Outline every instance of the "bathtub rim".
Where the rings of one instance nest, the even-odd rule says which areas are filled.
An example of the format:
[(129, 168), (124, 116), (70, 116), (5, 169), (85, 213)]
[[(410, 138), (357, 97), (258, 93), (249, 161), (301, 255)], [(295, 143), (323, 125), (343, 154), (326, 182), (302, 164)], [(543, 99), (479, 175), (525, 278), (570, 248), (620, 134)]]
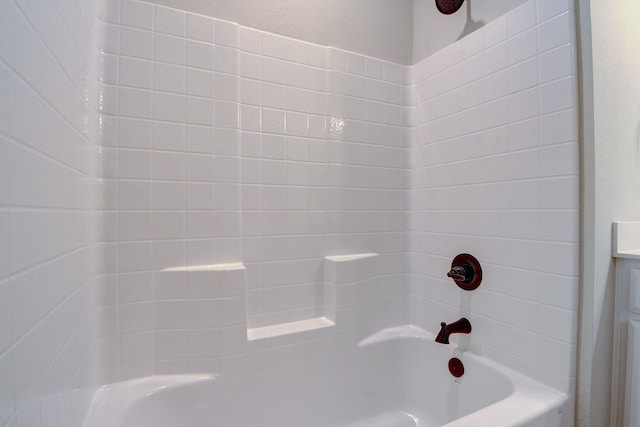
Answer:
[[(443, 427), (475, 427), (488, 424), (497, 427), (496, 420), (509, 420), (503, 426), (516, 426), (525, 425), (538, 417), (556, 413), (561, 416), (569, 399), (568, 395), (534, 380), (492, 360), (470, 351), (460, 353), (464, 358), (489, 367), (503, 374), (513, 386), (512, 391), (506, 397), (480, 409), (443, 425)], [(115, 427), (121, 424), (127, 411), (142, 400), (164, 390), (178, 388), (186, 385), (212, 382), (222, 376), (218, 373), (200, 374), (155, 375), (112, 383), (101, 386), (94, 395), (88, 412), (81, 427)], [(435, 335), (417, 326), (408, 324), (379, 330), (358, 342), (355, 348), (363, 348), (390, 341), (412, 339), (423, 341), (432, 341)]]

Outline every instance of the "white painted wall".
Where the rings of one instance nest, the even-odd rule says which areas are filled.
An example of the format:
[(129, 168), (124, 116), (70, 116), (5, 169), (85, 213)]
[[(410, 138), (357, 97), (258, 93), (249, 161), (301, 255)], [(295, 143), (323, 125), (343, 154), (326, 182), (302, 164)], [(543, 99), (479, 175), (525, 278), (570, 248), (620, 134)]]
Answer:
[(335, 47), (402, 64), (412, 64), (412, 0), (303, 0), (151, 0), (155, 3), (234, 22), (244, 26), (327, 46)]
[(630, 0), (612, 6), (608, 3), (586, 0), (580, 0), (584, 87), (583, 94), (585, 107), (584, 124), (584, 191), (585, 221), (583, 233), (584, 252), (581, 342), (579, 423), (583, 426), (609, 424), (611, 377), (611, 349), (613, 336), (614, 262), (611, 256), (611, 221), (640, 220), (640, 77), (640, 59), (634, 53), (640, 49), (640, 40), (637, 24), (640, 18), (640, 4)]
[[(459, 11), (451, 15), (445, 15), (438, 12), (434, 0), (413, 0), (413, 59), (415, 63), (451, 44), (462, 36), (468, 34), (470, 28), (475, 29), (482, 25), (490, 22), (526, 2), (526, 0), (467, 0)], [(469, 24), (476, 23), (469, 27), (467, 21), (469, 14), (471, 18)]]

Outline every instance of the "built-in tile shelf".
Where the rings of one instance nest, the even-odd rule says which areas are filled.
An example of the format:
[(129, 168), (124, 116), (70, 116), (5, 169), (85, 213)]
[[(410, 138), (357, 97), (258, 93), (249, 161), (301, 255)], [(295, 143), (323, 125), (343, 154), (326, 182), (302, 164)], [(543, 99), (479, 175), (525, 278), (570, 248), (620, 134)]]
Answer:
[(356, 261), (375, 257), (379, 254), (375, 253), (356, 253), (358, 254), (337, 255), (324, 257), (327, 261), (336, 262), (341, 262)]
[(613, 243), (612, 247), (613, 251), (613, 257), (619, 258), (634, 259), (640, 260), (640, 222), (613, 222)]
[(278, 324), (261, 327), (247, 329), (247, 340), (252, 341), (279, 336), (292, 334), (335, 326), (335, 322), (325, 316), (316, 318)]
[(236, 263), (229, 263), (211, 264), (205, 265), (185, 266), (166, 268), (161, 271), (165, 272), (196, 272), (219, 271), (241, 271), (246, 269), (244, 264), (241, 261)]
[(337, 301), (341, 298), (339, 288), (362, 282), (376, 274), (372, 264), (379, 255), (375, 253), (356, 253), (330, 256), (324, 257), (324, 316), (296, 321), (280, 323), (253, 328), (247, 328), (247, 339), (251, 341), (291, 334), (320, 329), (335, 326), (339, 308), (348, 308), (349, 301)]

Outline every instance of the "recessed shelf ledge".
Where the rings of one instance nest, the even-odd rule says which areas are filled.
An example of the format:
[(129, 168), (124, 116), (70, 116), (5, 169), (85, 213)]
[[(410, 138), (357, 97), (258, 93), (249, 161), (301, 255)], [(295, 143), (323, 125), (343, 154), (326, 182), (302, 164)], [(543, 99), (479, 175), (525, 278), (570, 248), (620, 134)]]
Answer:
[(326, 317), (319, 317), (317, 318), (307, 319), (299, 321), (282, 323), (261, 327), (247, 329), (247, 339), (251, 341), (285, 335), (318, 329), (335, 326), (335, 322)]
[(358, 254), (338, 255), (330, 256), (326, 256), (325, 259), (335, 262), (345, 262), (358, 260), (375, 257), (379, 254), (375, 253), (356, 253)]
[(185, 266), (166, 268), (160, 271), (167, 272), (193, 272), (216, 271), (241, 271), (246, 269), (244, 264), (241, 261), (236, 263), (229, 263), (211, 264), (205, 265)]

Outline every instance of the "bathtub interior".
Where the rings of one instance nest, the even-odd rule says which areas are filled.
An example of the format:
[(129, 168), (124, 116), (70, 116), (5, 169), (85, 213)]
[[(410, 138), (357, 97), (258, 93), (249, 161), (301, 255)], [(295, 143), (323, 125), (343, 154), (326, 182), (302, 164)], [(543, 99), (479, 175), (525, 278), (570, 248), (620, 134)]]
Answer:
[[(243, 370), (215, 375), (194, 375), (158, 376), (124, 382), (102, 390), (84, 427), (175, 427), (187, 425), (191, 427), (293, 426), (322, 427), (395, 427), (410, 426), (425, 427), (451, 425), (469, 426), (478, 425), (477, 414), (488, 413), (483, 422), (493, 419), (494, 425), (520, 426), (514, 420), (529, 421), (540, 417), (552, 407), (562, 406), (567, 399), (550, 389), (531, 383), (521, 382), (509, 372), (481, 357), (470, 353), (456, 354), (465, 363), (465, 375), (458, 380), (448, 372), (447, 363), (457, 350), (433, 342), (433, 335), (412, 326), (394, 328), (396, 333), (379, 335), (358, 345), (345, 337), (314, 341), (305, 358), (287, 357), (288, 352), (275, 349), (248, 360)], [(516, 408), (511, 420), (496, 418), (495, 411), (505, 410)], [(554, 419), (543, 426), (561, 425)], [(541, 393), (548, 393), (548, 398), (540, 399)]]

